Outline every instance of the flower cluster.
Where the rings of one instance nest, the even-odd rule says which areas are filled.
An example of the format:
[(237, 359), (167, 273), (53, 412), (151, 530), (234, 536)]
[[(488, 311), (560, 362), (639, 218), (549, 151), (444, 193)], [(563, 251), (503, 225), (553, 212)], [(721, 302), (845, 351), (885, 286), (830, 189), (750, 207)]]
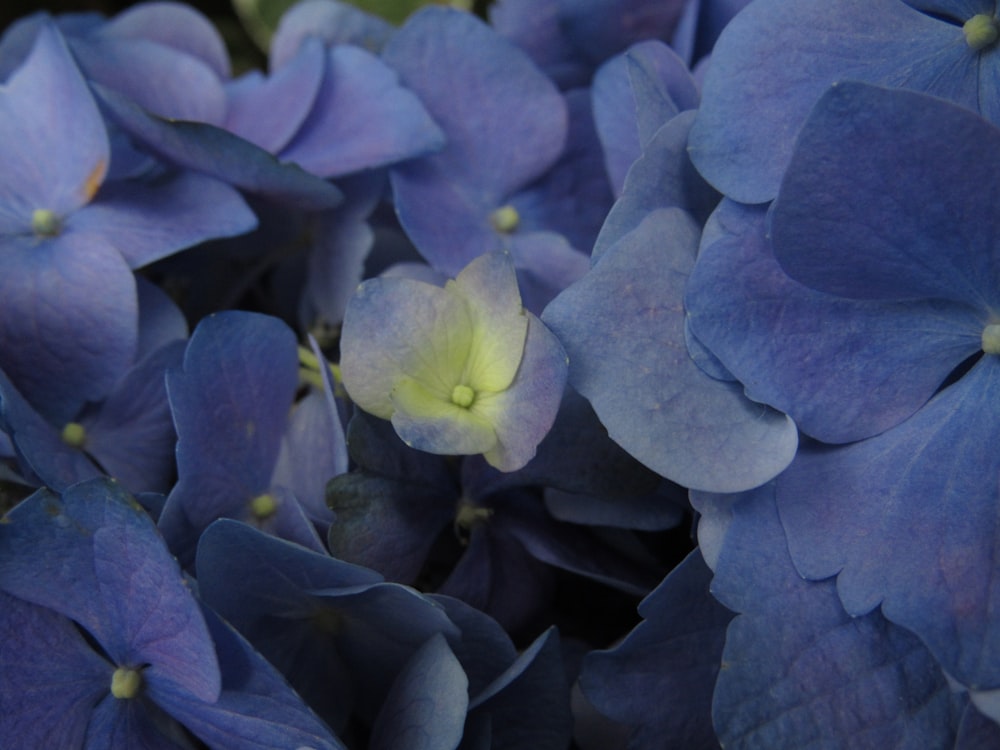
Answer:
[(340, 0), (301, 0), (286, 11), (268, 42), (267, 69), (237, 72), (214, 24), (190, 5), (159, 0), (114, 15), (36, 13), (13, 22), (0, 37), (0, 745), (13, 750), (43, 748), (652, 750), (662, 748), (996, 748), (1000, 739), (1000, 455), (993, 444), (1000, 415), (1000, 10), (988, 0), (498, 0), (481, 15), (431, 2), (397, 26)]

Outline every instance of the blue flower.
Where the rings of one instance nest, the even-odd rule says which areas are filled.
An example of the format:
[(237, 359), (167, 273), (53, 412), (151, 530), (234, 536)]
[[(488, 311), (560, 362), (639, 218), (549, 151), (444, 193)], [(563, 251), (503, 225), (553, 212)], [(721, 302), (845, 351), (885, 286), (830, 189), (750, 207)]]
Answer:
[(1000, 460), (992, 447), (1000, 400), (998, 239), (1000, 231), (994, 196), (1000, 187), (992, 165), (1000, 156), (1000, 130), (971, 111), (933, 96), (857, 83), (836, 84), (820, 100), (805, 124), (771, 213), (726, 204), (719, 210), (718, 229), (699, 257), (686, 296), (692, 330), (747, 387), (749, 394), (787, 411), (806, 433), (838, 446), (809, 444), (776, 482), (777, 500), (793, 560), (803, 575), (817, 580), (838, 574), (837, 590), (847, 612), (860, 617), (878, 606), (888, 619), (917, 633), (952, 678), (972, 688), (996, 688), (1000, 678), (993, 655), (1000, 650), (1000, 621), (990, 604), (1000, 590), (996, 569), (997, 541), (994, 533)]
[(135, 357), (138, 333), (136, 284), (131, 270), (209, 238), (246, 232), (257, 223), (253, 214), (235, 191), (215, 181), (189, 173), (147, 175), (144, 179), (106, 180), (113, 156), (106, 128), (88, 87), (57, 30), (50, 23), (40, 27), (31, 53), (0, 91), (0, 247), (0, 365), (24, 396), (58, 420), (69, 421), (84, 401), (101, 399)]
[(199, 605), (181, 571), (147, 514), (116, 484), (101, 478), (69, 487), (61, 496), (41, 489), (5, 516), (0, 527), (0, 593), (4, 614), (0, 621), (0, 730), (5, 738), (16, 738), (22, 747), (90, 747), (115, 748), (168, 745), (194, 735), (213, 747), (297, 748), (305, 745), (330, 750), (343, 747), (264, 659), (215, 615)]

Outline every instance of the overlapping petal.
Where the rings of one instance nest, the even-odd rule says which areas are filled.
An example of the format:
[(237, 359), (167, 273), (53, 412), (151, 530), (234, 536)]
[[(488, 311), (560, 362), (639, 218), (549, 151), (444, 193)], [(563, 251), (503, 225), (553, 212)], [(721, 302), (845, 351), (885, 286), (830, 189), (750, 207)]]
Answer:
[(733, 199), (751, 204), (773, 199), (794, 147), (795, 135), (815, 102), (832, 82), (850, 79), (918, 90), (944, 97), (975, 110), (992, 96), (981, 88), (980, 71), (996, 66), (999, 60), (989, 49), (977, 53), (966, 44), (960, 25), (922, 13), (897, 0), (768, 0), (753, 3), (735, 17), (719, 37), (705, 81), (702, 104), (691, 136), (691, 153), (694, 163), (717, 189)]
[(684, 334), (683, 290), (693, 264), (700, 233), (686, 212), (673, 208), (653, 211), (638, 227), (605, 252), (585, 278), (564, 292), (546, 309), (543, 318), (563, 343), (570, 358), (570, 383), (590, 401), (612, 438), (651, 469), (685, 486), (735, 492), (765, 482), (784, 468), (793, 456), (798, 441), (794, 424), (784, 415), (746, 397), (737, 383), (718, 381), (703, 373), (688, 354)]

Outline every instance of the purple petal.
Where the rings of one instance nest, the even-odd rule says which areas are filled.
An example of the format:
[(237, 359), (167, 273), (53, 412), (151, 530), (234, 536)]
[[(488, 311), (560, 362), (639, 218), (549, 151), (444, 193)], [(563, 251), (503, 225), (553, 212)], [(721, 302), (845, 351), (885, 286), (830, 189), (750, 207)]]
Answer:
[(326, 63), (326, 54), (318, 40), (302, 45), (298, 54), (285, 66), (278, 69), (266, 78), (257, 71), (251, 71), (227, 86), (229, 108), (224, 125), (226, 129), (276, 155), (284, 148), (302, 125), (311, 110), (323, 80)]
[(113, 36), (97, 35), (71, 41), (72, 50), (88, 80), (118, 92), (158, 117), (203, 122), (221, 126), (226, 113), (226, 97), (222, 82), (215, 71), (199, 59), (156, 42), (138, 38), (121, 38)]
[(148, 2), (125, 10), (100, 27), (99, 36), (129, 39), (146, 39), (185, 53), (200, 60), (210, 67), (221, 80), (230, 76), (229, 56), (223, 39), (211, 21), (194, 8), (175, 2)]
[(311, 112), (294, 138), (281, 152), (282, 161), (296, 163), (311, 173), (326, 177), (334, 177), (390, 164), (440, 149), (444, 142), (443, 134), (427, 113), (420, 99), (399, 83), (399, 76), (377, 57), (358, 47), (343, 44), (327, 51), (325, 75)]

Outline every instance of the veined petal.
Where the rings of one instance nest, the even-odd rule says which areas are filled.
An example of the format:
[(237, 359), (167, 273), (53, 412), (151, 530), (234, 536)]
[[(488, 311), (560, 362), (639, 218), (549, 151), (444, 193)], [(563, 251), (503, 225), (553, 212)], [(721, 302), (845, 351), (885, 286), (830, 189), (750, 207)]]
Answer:
[(471, 346), (473, 329), (470, 312), (464, 298), (433, 285), (404, 278), (381, 278), (367, 281), (359, 287), (346, 308), (341, 343), (341, 364), (345, 387), (349, 395), (362, 409), (382, 418), (390, 418), (395, 407), (389, 396), (402, 374), (418, 379), (424, 387), (440, 393), (443, 398), (448, 398), (463, 373)]
[(472, 410), (488, 418), (496, 432), (497, 444), (485, 453), (486, 461), (502, 471), (511, 471), (521, 468), (534, 457), (538, 445), (552, 427), (561, 402), (567, 378), (568, 358), (557, 338), (537, 317), (528, 313), (528, 327), (523, 358), (516, 376), (510, 387), (495, 395), (487, 394), (479, 398), (479, 405), (473, 405)]
[(469, 264), (446, 288), (461, 294), (467, 301), (472, 321), (472, 338), (469, 355), (466, 365), (467, 382), (473, 389), (494, 392), (503, 390), (511, 384), (521, 362), (528, 329), (528, 317), (522, 305), (512, 258), (508, 253), (488, 253)]

